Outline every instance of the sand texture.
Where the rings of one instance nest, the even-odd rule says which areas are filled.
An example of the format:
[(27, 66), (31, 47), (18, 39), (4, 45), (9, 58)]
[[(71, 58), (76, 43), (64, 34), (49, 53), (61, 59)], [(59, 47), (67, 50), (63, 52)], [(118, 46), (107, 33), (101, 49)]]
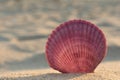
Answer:
[[(0, 80), (120, 80), (120, 9), (120, 0), (66, 0), (0, 0)], [(108, 46), (107, 55), (100, 65), (97, 67), (94, 73), (82, 74), (62, 74), (57, 71), (54, 70), (49, 67), (45, 58), (45, 44), (49, 35), (51, 32), (53, 30), (61, 23), (72, 19), (82, 19), (90, 21), (95, 24), (99, 26), (99, 27), (104, 33), (106, 37)]]
[[(47, 69), (35, 70), (21, 71), (9, 72), (5, 72), (0, 75), (1, 79), (10, 80), (14, 79), (17, 80), (119, 80), (120, 78), (120, 72), (119, 68), (120, 66), (119, 62), (112, 62), (110, 63), (107, 62), (100, 64), (98, 68), (96, 69), (94, 73), (80, 74), (81, 73), (77, 74), (63, 74), (51, 69)], [(116, 66), (117, 65), (119, 66)]]

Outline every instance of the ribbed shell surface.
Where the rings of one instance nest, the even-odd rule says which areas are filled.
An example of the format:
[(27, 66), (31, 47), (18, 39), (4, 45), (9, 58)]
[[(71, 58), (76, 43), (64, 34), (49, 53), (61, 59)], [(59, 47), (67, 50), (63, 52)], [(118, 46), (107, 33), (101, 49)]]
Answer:
[(87, 21), (83, 20), (73, 20), (66, 22), (60, 25), (54, 30), (53, 31), (49, 37), (47, 42), (46, 45), (46, 56), (49, 64), (52, 68), (57, 70), (63, 73), (85, 73), (94, 72), (94, 71), (97, 66), (102, 60), (104, 57), (106, 53), (106, 40), (104, 35), (102, 31), (95, 25)]

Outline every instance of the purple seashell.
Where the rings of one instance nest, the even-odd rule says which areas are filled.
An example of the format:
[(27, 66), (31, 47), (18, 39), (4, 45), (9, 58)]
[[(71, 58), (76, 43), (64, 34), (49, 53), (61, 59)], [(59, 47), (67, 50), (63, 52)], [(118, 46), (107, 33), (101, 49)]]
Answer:
[(94, 72), (95, 69), (98, 65), (103, 59), (106, 54), (106, 40), (104, 35), (102, 31), (95, 25), (87, 21), (83, 20), (71, 20), (69, 21), (64, 23), (59, 26), (54, 30), (53, 31), (51, 35), (50, 35), (46, 44), (46, 57), (50, 66), (54, 69), (55, 69), (63, 73), (87, 73)]

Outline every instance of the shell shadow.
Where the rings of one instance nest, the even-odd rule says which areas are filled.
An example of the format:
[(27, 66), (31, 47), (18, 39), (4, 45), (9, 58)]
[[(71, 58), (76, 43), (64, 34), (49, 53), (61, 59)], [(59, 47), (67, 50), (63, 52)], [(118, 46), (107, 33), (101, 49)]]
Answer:
[(120, 60), (119, 56), (120, 56), (119, 52), (120, 54), (120, 47), (118, 46), (111, 45), (113, 46), (108, 46), (107, 54), (103, 62), (110, 61), (116, 61)]
[(22, 77), (15, 78), (15, 80), (67, 80), (71, 79), (82, 76), (83, 75), (85, 74), (68, 74), (54, 73), (46, 73), (48, 74), (44, 74), (36, 76)]

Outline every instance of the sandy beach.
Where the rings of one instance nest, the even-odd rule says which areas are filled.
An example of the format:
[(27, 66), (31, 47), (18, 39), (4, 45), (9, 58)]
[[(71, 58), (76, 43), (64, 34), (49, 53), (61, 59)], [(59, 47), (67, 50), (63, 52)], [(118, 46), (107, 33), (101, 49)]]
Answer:
[[(120, 9), (119, 11), (120, 5), (120, 0), (74, 0), (76, 1), (70, 0), (18, 0), (0, 0), (0, 80), (120, 80)], [(47, 39), (51, 32), (53, 30), (60, 24), (64, 22), (73, 19), (82, 19), (87, 20), (97, 25), (104, 33), (106, 37), (107, 41), (108, 50), (107, 51), (107, 55), (104, 59), (96, 69), (94, 73), (80, 74), (63, 74), (57, 71), (52, 69), (49, 67), (45, 58), (45, 46)]]

